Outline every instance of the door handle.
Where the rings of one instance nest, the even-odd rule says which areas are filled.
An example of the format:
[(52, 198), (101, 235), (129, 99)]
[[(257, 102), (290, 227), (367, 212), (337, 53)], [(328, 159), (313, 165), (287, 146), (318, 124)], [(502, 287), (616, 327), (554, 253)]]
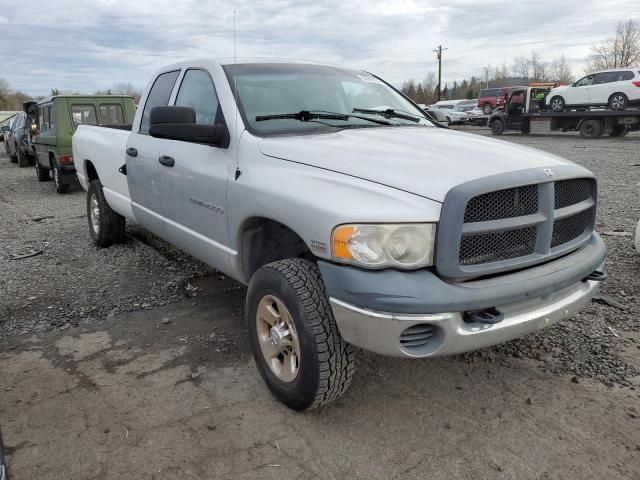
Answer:
[(126, 154), (131, 157), (137, 157), (137, 155), (138, 153), (136, 148), (130, 147), (126, 149)]
[(175, 163), (175, 161), (172, 157), (164, 155), (159, 157), (159, 163), (167, 167), (173, 167)]

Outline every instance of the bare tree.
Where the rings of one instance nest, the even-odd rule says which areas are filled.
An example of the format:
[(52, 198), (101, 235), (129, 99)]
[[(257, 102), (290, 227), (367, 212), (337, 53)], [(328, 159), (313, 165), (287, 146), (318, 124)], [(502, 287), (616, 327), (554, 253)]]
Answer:
[(519, 55), (514, 62), (517, 64), (520, 76), (525, 79), (528, 79), (530, 75), (530, 62), (528, 58), (523, 55)]
[(540, 56), (536, 51), (532, 51), (529, 61), (531, 67), (531, 71), (533, 79), (537, 81), (542, 81), (546, 79), (546, 64), (542, 60)]
[(554, 80), (562, 84), (570, 84), (573, 80), (573, 74), (564, 54), (563, 52), (560, 57), (556, 57), (551, 64), (551, 75)]
[(429, 72), (425, 78), (421, 83), (424, 94), (425, 103), (429, 104), (434, 103), (437, 97), (437, 92), (435, 91), (437, 84), (437, 77), (435, 72)]
[(591, 53), (587, 65), (587, 71), (592, 71), (634, 66), (640, 62), (640, 23), (631, 19), (626, 21), (621, 21), (617, 24), (615, 36), (607, 39), (601, 44), (592, 46)]

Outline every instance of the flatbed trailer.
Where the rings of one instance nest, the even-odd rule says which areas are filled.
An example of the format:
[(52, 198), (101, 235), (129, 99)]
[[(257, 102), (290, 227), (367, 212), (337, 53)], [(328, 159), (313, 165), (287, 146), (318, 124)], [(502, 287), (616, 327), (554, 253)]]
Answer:
[(632, 131), (640, 131), (640, 109), (628, 109), (620, 111), (601, 109), (569, 110), (558, 112), (545, 109), (535, 98), (535, 94), (542, 89), (538, 87), (530, 87), (513, 91), (505, 103), (504, 110), (496, 113), (491, 116), (488, 123), (494, 135), (500, 135), (506, 131), (519, 131), (524, 134), (530, 133), (532, 120), (550, 120), (550, 131), (579, 131), (583, 138), (591, 139), (598, 138), (605, 134), (615, 137), (621, 137)]

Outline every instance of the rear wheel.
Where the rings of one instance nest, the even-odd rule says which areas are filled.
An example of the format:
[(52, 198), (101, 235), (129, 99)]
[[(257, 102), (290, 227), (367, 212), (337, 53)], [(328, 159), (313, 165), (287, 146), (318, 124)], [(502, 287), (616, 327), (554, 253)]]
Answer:
[(627, 96), (623, 93), (614, 93), (609, 99), (608, 103), (608, 107), (613, 110), (620, 111), (624, 110), (627, 108), (629, 101)]
[(91, 181), (87, 194), (87, 215), (90, 232), (96, 246), (103, 248), (115, 244), (125, 241), (125, 231), (126, 225), (125, 218), (113, 211), (105, 199), (102, 186), (99, 180), (96, 179)]
[(489, 103), (485, 103), (482, 108), (483, 113), (487, 115), (490, 114), (493, 110), (493, 106)]
[(68, 193), (70, 189), (70, 185), (68, 184), (62, 183), (62, 176), (59, 165), (52, 159), (52, 166), (54, 185), (57, 193), (62, 194)]
[(609, 135), (612, 137), (622, 137), (626, 135), (629, 131), (629, 130), (626, 125), (618, 125), (614, 127)]
[(498, 118), (499, 119), (496, 119), (492, 120), (490, 125), (492, 132), (493, 135), (501, 135), (503, 134), (505, 129), (505, 125), (503, 120)]
[(559, 96), (554, 96), (551, 100), (549, 104), (552, 111), (557, 112), (564, 111), (566, 107), (566, 106), (565, 102), (563, 98)]
[(594, 139), (598, 138), (602, 135), (603, 131), (603, 126), (601, 120), (588, 120), (583, 122), (580, 128), (580, 134), (583, 138), (588, 139)]
[(271, 263), (259, 269), (251, 279), (247, 295), (246, 318), (252, 352), (260, 374), (271, 391), (280, 401), (295, 410), (306, 410), (315, 408), (337, 399), (348, 389), (355, 367), (355, 348), (343, 340), (338, 330), (318, 267), (311, 261), (300, 259), (289, 259)]

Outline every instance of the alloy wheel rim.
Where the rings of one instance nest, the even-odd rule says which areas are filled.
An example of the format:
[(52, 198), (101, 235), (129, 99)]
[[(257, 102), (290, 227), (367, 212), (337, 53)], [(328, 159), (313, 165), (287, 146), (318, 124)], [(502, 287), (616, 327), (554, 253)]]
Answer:
[(618, 109), (624, 105), (624, 98), (623, 100), (622, 96), (614, 96), (612, 100), (612, 107), (613, 105), (614, 109)]
[(59, 181), (58, 172), (56, 168), (54, 168), (53, 171), (54, 183), (55, 181), (56, 186), (59, 186)]
[(561, 107), (561, 101), (559, 99), (555, 99), (557, 100), (554, 100), (552, 106), (554, 110), (559, 110)]
[(293, 382), (297, 377), (300, 366), (300, 351), (299, 340), (291, 314), (282, 301), (274, 295), (265, 295), (258, 304), (256, 315), (256, 326), (258, 339), (263, 357), (273, 374), (280, 380), (287, 383)]
[(99, 233), (100, 221), (100, 212), (98, 202), (95, 194), (91, 196), (90, 203), (90, 214), (91, 224), (94, 231), (97, 235)]

